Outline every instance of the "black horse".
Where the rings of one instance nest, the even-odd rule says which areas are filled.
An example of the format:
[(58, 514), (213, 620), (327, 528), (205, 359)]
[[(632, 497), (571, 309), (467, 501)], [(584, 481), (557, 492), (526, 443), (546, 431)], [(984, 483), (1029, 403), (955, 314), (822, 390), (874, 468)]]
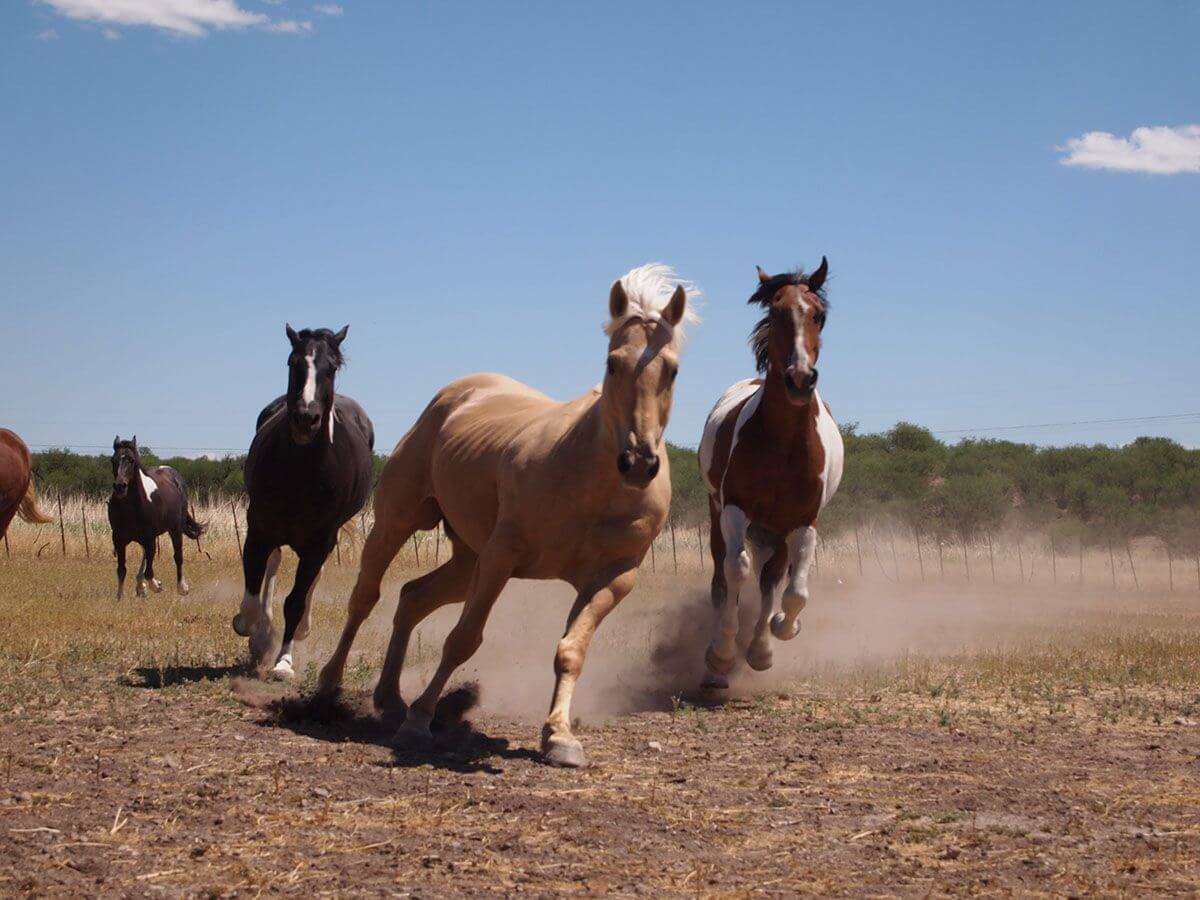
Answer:
[(313, 591), (326, 558), (333, 549), (339, 528), (362, 509), (371, 490), (374, 431), (371, 420), (353, 399), (334, 392), (334, 379), (344, 360), (340, 348), (348, 330), (306, 329), (297, 333), (289, 325), (285, 327), (290, 344), (288, 393), (272, 402), (259, 414), (255, 435), (243, 470), (249, 499), (248, 526), (243, 555), (245, 590), (239, 613), (234, 617), (233, 628), (239, 635), (248, 636), (251, 658), (258, 667), (266, 664), (272, 648), (272, 589), (284, 544), (294, 549), (299, 559), (294, 586), (284, 602), (285, 634), (271, 674), (284, 679), (293, 676), (293, 642), (305, 640), (309, 632)]
[(190, 588), (183, 574), (183, 537), (197, 539), (206, 528), (189, 513), (185, 482), (176, 470), (166, 465), (147, 470), (142, 467), (136, 436), (124, 442), (118, 436), (114, 438), (112, 459), (113, 489), (108, 504), (108, 512), (117, 563), (118, 600), (122, 598), (126, 572), (126, 545), (135, 541), (143, 548), (143, 560), (137, 576), (136, 591), (138, 598), (147, 596), (147, 584), (154, 592), (162, 592), (162, 584), (152, 573), (157, 536), (165, 532), (170, 534), (176, 567), (179, 594), (186, 595)]

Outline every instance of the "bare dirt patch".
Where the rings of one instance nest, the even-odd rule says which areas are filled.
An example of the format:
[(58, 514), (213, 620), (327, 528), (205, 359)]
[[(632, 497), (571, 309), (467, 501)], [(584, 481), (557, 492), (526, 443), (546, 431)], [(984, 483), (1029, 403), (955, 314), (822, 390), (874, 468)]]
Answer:
[[(698, 579), (650, 578), (606, 624), (579, 689), (580, 734), (594, 765), (580, 772), (551, 769), (537, 760), (537, 732), (551, 686), (550, 658), (570, 597), (558, 588), (520, 585), (500, 605), (480, 656), (459, 680), (481, 683), (479, 706), (447, 708), (434, 756), (395, 755), (388, 742), (396, 723), (371, 711), (369, 695), (390, 610), (377, 610), (341, 705), (317, 711), (295, 701), (314, 674), (295, 689), (256, 682), (241, 669), (243, 647), (227, 626), (233, 603), (219, 588), (228, 571), (197, 572), (193, 596), (116, 605), (108, 596), (107, 568), (29, 562), (0, 569), (0, 893), (166, 895), (343, 892), (431, 896), (512, 893), (710, 894), (1195, 893), (1200, 876), (1200, 694), (1195, 683), (1200, 619), (1181, 598), (967, 595), (961, 590), (842, 589), (820, 584), (798, 641), (777, 647), (777, 670), (741, 679), (729, 704), (713, 710), (680, 699), (692, 679), (690, 641), (708, 622)], [(318, 662), (332, 643), (351, 571), (328, 572), (310, 653)], [(434, 649), (452, 616), (425, 628), (407, 693), (432, 664)]]

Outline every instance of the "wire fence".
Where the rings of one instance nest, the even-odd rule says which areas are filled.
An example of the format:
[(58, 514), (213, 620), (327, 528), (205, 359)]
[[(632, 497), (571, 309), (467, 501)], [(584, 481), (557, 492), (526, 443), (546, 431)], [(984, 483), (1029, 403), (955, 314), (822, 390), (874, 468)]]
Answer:
[[(1105, 587), (1116, 590), (1200, 591), (1200, 558), (1181, 558), (1156, 539), (1144, 538), (1122, 545), (1086, 547), (1074, 540), (1069, 546), (1055, 545), (1044, 533), (1006, 534), (964, 544), (913, 534), (901, 534), (886, 524), (861, 526), (847, 533), (818, 536), (813, 573), (816, 578), (907, 584), (947, 582), (990, 584)], [(76, 495), (42, 496), (42, 507), (54, 516), (53, 523), (36, 525), (14, 520), (4, 538), (3, 556), (48, 559), (74, 558), (111, 560), (113, 552), (106, 500)], [(185, 542), (185, 557), (239, 562), (246, 528), (246, 500), (215, 498), (194, 505), (193, 515), (208, 526), (199, 540)], [(642, 564), (643, 570), (668, 573), (712, 573), (709, 525), (687, 525), (671, 519), (654, 541)], [(426, 571), (439, 565), (451, 550), (445, 531), (418, 531), (402, 548), (395, 561), (402, 567)], [(363, 543), (375, 520), (370, 504), (341, 530), (330, 564), (356, 566), (361, 558)], [(159, 538), (159, 552), (170, 547), (165, 534)]]

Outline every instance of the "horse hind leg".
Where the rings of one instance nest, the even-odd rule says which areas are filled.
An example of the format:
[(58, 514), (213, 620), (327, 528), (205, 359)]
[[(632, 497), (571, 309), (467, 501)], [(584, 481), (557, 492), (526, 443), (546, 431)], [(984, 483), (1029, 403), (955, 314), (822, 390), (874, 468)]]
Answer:
[(117, 592), (116, 598), (118, 601), (123, 599), (124, 584), (127, 573), (127, 568), (126, 553), (127, 547), (124, 542), (114, 542), (114, 554), (116, 558)]
[[(337, 646), (318, 676), (318, 695), (331, 696), (339, 690), (343, 679), (345, 666), (359, 628), (373, 610), (379, 599), (381, 582), (389, 566), (403, 544), (417, 530), (431, 520), (427, 527), (434, 527), (441, 517), (435, 502), (429, 499), (420, 503), (416, 515), (404, 515), (402, 502), (389, 502), (383, 493), (387, 483), (381, 483), (376, 499), (376, 520), (364, 543), (359, 572), (348, 603), (346, 620)], [(399, 514), (392, 514), (386, 511), (399, 509)]]
[(190, 591), (190, 586), (183, 574), (183, 541), (182, 531), (178, 530), (173, 530), (170, 535), (173, 549), (173, 554), (177, 575), (177, 585), (178, 591), (181, 596), (187, 596)]
[(451, 536), (453, 550), (449, 560), (433, 571), (406, 583), (402, 589), (393, 622), (393, 629), (382, 671), (373, 696), (374, 706), (381, 711), (404, 710), (400, 689), (400, 680), (412, 633), (419, 623), (439, 607), (464, 602), (478, 558), (474, 552)]

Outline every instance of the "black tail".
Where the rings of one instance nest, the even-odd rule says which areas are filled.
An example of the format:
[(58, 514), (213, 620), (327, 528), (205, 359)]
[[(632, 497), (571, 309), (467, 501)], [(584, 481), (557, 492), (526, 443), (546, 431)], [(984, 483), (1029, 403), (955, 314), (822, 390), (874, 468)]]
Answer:
[(185, 536), (194, 540), (199, 538), (208, 528), (208, 524), (199, 522), (195, 520), (190, 511), (185, 511), (184, 521), (182, 530)]

